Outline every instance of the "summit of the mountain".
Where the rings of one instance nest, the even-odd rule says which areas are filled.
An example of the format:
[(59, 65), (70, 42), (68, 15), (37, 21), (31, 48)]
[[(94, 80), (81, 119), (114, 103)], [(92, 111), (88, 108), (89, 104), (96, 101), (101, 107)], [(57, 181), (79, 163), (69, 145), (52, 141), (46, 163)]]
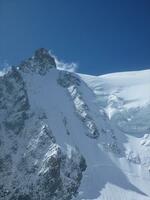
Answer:
[(36, 50), (33, 56), (25, 60), (18, 66), (20, 70), (22, 70), (24, 72), (29, 72), (29, 71), (38, 73), (42, 75), (46, 74), (48, 70), (52, 68), (56, 68), (56, 63), (54, 58), (47, 49), (43, 48), (40, 48)]

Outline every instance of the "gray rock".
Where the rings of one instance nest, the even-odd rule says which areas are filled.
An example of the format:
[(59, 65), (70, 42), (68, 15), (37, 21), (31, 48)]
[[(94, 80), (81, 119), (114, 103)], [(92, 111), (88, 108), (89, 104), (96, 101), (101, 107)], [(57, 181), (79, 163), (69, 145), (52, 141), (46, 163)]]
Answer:
[(47, 72), (48, 71), (52, 68), (56, 68), (56, 65), (54, 57), (50, 54), (48, 50), (43, 48), (39, 48), (41, 49), (36, 50), (34, 56), (22, 62), (18, 67), (21, 71), (26, 72), (32, 72), (37, 73), (41, 75), (45, 75)]

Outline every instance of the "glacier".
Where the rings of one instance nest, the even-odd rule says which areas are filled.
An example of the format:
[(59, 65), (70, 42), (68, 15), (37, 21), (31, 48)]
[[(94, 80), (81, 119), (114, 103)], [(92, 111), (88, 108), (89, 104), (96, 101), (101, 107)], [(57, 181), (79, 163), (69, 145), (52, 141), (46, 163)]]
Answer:
[(0, 73), (0, 185), (0, 200), (71, 200), (149, 200), (150, 198), (150, 87), (150, 70), (116, 73), (98, 76), (94, 76), (65, 71), (57, 69), (57, 65), (52, 55), (46, 49), (40, 48), (32, 57), (13, 67), (4, 73)]

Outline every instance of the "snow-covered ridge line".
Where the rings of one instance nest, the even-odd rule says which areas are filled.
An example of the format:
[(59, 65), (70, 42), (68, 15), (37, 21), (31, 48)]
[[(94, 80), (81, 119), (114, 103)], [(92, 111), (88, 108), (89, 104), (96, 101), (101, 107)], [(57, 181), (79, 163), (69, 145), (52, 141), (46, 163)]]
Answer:
[(150, 69), (145, 69), (145, 70), (131, 71), (127, 71), (117, 72), (109, 73), (101, 75), (97, 75), (100, 77), (113, 76), (123, 76), (121, 75), (126, 76), (131, 76), (140, 75), (140, 76), (144, 75), (144, 77), (147, 73), (147, 76), (150, 72)]

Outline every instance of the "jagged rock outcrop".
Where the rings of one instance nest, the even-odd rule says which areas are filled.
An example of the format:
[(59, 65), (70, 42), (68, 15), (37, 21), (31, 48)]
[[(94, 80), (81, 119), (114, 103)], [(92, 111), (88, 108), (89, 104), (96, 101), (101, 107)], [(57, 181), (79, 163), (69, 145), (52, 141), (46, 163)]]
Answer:
[(27, 111), (29, 108), (29, 104), (28, 99), (27, 92), (25, 88), (25, 84), (21, 75), (18, 70), (17, 70), (14, 68), (12, 68), (7, 74), (2, 77), (0, 77), (0, 107), (3, 120), (2, 122), (4, 126), (4, 127), (7, 132), (12, 131), (15, 133), (13, 134), (19, 134), (24, 125), (25, 119), (27, 119)]
[(69, 72), (60, 71), (59, 74), (58, 82), (62, 87), (67, 88), (69, 94), (73, 101), (75, 108), (76, 111), (78, 115), (81, 119), (83, 123), (84, 123), (88, 130), (88, 131), (87, 135), (92, 138), (96, 138), (99, 136), (99, 132), (94, 121), (90, 115), (88, 106), (85, 102), (78, 88), (81, 84), (80, 78), (76, 76)]
[(26, 72), (32, 72), (37, 73), (41, 75), (47, 74), (46, 73), (47, 71), (52, 68), (56, 68), (56, 65), (54, 57), (50, 54), (48, 50), (43, 48), (39, 48), (41, 49), (36, 50), (34, 56), (22, 62), (18, 67), (21, 71)]

